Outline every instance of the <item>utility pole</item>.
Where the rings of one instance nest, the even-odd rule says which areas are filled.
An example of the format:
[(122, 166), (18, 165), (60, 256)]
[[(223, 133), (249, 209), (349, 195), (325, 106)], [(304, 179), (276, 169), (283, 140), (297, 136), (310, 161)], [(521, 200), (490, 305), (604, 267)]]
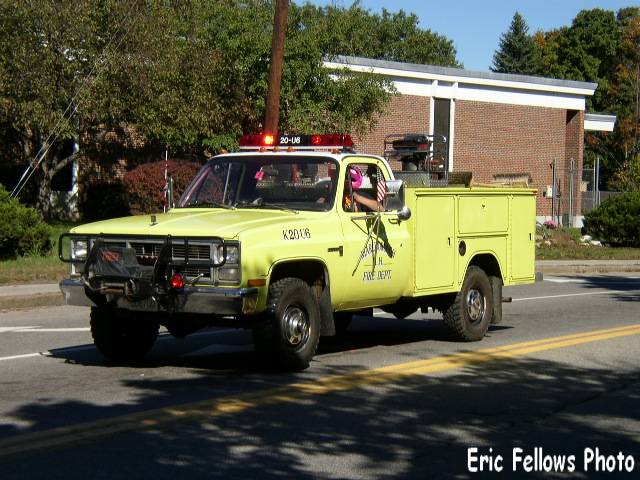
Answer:
[(266, 103), (266, 109), (264, 127), (264, 133), (276, 135), (278, 131), (280, 111), (280, 93), (283, 65), (284, 50), (288, 11), (289, 0), (276, 0), (272, 45), (270, 70)]

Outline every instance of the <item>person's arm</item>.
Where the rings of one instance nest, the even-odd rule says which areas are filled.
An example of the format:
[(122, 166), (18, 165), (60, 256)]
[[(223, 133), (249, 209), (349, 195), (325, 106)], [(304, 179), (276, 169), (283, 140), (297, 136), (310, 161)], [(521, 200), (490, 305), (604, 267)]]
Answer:
[(354, 191), (353, 196), (354, 200), (360, 204), (368, 208), (373, 211), (382, 211), (382, 205), (374, 199), (368, 198), (368, 197)]

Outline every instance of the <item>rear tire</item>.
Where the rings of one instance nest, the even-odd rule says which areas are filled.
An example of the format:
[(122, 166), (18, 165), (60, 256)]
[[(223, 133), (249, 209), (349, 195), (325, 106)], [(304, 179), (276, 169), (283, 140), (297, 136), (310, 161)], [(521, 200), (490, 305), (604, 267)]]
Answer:
[(479, 341), (484, 337), (492, 320), (493, 312), (493, 293), (489, 279), (483, 270), (476, 266), (469, 266), (461, 289), (457, 294), (453, 302), (445, 311), (443, 317), (445, 327), (458, 339), (462, 341)]
[(91, 331), (95, 346), (104, 356), (113, 361), (120, 362), (140, 361), (152, 348), (158, 335), (159, 323), (143, 318), (134, 318), (132, 314), (117, 310), (110, 307), (92, 307), (90, 321)]
[(270, 363), (283, 370), (296, 371), (307, 368), (316, 351), (318, 345), (320, 328), (320, 313), (317, 299), (309, 285), (297, 278), (288, 277), (280, 280), (270, 285), (267, 312), (253, 330), (254, 345), (258, 354)]

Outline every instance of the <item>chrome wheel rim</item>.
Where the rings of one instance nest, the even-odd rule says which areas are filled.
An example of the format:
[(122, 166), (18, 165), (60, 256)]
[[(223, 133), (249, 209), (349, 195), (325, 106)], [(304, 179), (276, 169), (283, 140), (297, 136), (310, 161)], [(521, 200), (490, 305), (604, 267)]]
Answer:
[(474, 323), (480, 321), (484, 317), (485, 307), (485, 301), (484, 297), (481, 292), (475, 289), (470, 289), (467, 295), (466, 301), (467, 305), (467, 311), (470, 318)]
[(305, 343), (308, 339), (310, 335), (310, 321), (304, 310), (296, 306), (289, 306), (284, 313), (283, 318), (285, 340), (292, 346), (298, 346)]

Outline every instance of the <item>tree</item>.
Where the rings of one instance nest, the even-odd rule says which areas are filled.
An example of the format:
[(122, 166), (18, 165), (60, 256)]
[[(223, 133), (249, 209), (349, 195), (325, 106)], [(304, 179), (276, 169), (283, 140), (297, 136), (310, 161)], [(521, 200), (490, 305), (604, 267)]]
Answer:
[[(0, 147), (0, 160), (18, 157), (23, 165), (43, 156), (37, 174), (38, 206), (46, 216), (54, 215), (49, 202), (51, 178), (69, 163), (69, 141), (78, 139), (83, 157), (118, 160), (134, 153), (147, 152), (150, 159), (168, 144), (174, 152), (197, 153), (208, 147), (233, 146), (242, 133), (261, 131), (267, 83), (274, 3), (268, 0), (194, 0), (189, 2), (93, 0), (30, 1), (0, 2), (0, 124), (3, 143)], [(374, 14), (356, 4), (348, 8), (290, 5), (282, 91), (281, 129), (303, 133), (367, 130), (394, 93), (389, 82), (373, 75), (329, 71), (322, 66), (326, 55), (347, 54), (394, 60), (457, 65), (452, 41), (419, 27), (417, 17), (403, 12)]]
[(408, 14), (402, 10), (393, 13), (384, 8), (380, 14), (375, 14), (360, 6), (360, 2), (356, 2), (346, 9), (333, 5), (322, 7), (306, 4), (301, 7), (296, 7), (295, 21), (301, 31), (308, 31), (313, 33), (325, 55), (350, 55), (385, 60), (456, 67), (460, 65), (456, 58), (456, 51), (451, 40), (428, 29), (420, 29), (419, 18), (414, 14)]
[(621, 10), (618, 15), (621, 26), (621, 40), (619, 48), (619, 62), (616, 66), (611, 88), (611, 92), (616, 100), (617, 111), (622, 117), (619, 127), (621, 146), (626, 156), (637, 156), (640, 152), (640, 8), (636, 7)]
[(502, 73), (533, 74), (537, 73), (539, 69), (538, 51), (533, 38), (528, 34), (529, 29), (524, 17), (517, 11), (513, 18), (509, 28), (501, 37), (498, 50), (494, 53), (492, 71)]
[(614, 12), (601, 9), (592, 9), (579, 12), (568, 29), (560, 39), (559, 50), (559, 59), (560, 67), (558, 72), (564, 78), (598, 83), (598, 89), (588, 105), (597, 111), (602, 111), (608, 103), (610, 80), (615, 69), (615, 65), (620, 39), (620, 30)]
[(0, 7), (0, 122), (5, 130), (5, 134), (14, 140), (14, 153), (19, 152), (32, 161), (43, 157), (36, 175), (44, 187), (39, 189), (37, 204), (46, 214), (49, 207), (48, 188), (54, 175), (69, 163), (69, 150), (65, 142), (73, 137), (76, 130), (71, 112), (78, 105), (79, 97), (74, 96), (80, 84), (79, 79), (89, 73), (93, 46), (87, 42), (87, 27), (90, 16), (89, 1), (74, 2), (74, 10), (53, 2), (2, 2)]
[(594, 82), (598, 84), (597, 90), (586, 106), (589, 110), (617, 114), (616, 128), (612, 134), (589, 132), (585, 134), (585, 162), (590, 163), (596, 155), (603, 159), (603, 181), (612, 188), (624, 190), (638, 188), (638, 174), (640, 161), (638, 157), (640, 134), (639, 102), (640, 94), (639, 62), (640, 50), (640, 8), (633, 7), (620, 10), (617, 15), (612, 11), (600, 9), (584, 10), (578, 13), (570, 26), (548, 32), (536, 34), (536, 42), (541, 52), (541, 73), (552, 77)]

